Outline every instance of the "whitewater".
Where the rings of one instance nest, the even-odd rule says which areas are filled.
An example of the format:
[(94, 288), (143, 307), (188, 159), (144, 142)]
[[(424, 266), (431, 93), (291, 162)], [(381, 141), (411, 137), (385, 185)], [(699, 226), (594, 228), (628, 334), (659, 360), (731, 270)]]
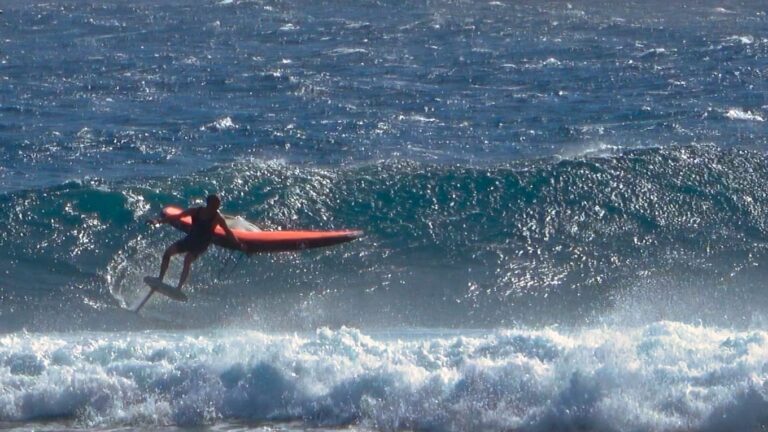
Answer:
[(558, 329), (473, 331), (421, 330), (364, 333), (354, 329), (319, 329), (312, 333), (276, 334), (240, 330), (170, 333), (163, 332), (50, 334), (46, 335), (16, 334), (0, 337), (3, 392), (0, 402), (0, 413), (6, 421), (77, 418), (63, 427), (91, 427), (193, 425), (224, 423), (234, 427), (251, 422), (297, 422), (310, 427), (335, 427), (355, 424), (358, 430), (723, 430), (756, 430), (765, 421), (766, 331), (733, 331), (660, 321), (646, 326), (627, 328), (601, 328), (564, 331)]
[[(321, 2), (306, 0), (3, 0), (0, 10), (0, 428), (16, 431), (560, 431), (759, 431), (768, 427), (768, 127), (768, 38), (768, 16), (762, 1), (538, 1), (386, 0)], [(147, 292), (143, 276), (157, 274), (163, 250), (184, 234), (168, 226), (146, 226), (166, 205), (197, 206), (209, 192), (222, 195), (224, 213), (241, 216), (263, 229), (360, 229), (366, 235), (345, 245), (288, 253), (245, 256), (215, 247), (195, 262), (183, 304), (156, 294), (138, 315), (130, 310)], [(182, 261), (173, 260), (166, 282), (176, 282)]]

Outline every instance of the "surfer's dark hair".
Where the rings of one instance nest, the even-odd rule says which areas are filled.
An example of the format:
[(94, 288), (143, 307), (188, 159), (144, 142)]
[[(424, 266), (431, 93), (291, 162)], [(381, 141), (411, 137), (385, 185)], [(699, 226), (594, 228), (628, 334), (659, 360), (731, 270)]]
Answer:
[(219, 204), (220, 206), (221, 202), (221, 198), (216, 194), (209, 194), (206, 198), (206, 204), (209, 205), (213, 202), (215, 202)]

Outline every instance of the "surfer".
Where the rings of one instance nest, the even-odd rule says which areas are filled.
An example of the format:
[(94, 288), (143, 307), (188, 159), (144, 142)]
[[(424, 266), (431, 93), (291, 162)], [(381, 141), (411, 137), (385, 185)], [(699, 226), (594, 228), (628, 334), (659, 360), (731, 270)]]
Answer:
[(192, 219), (192, 226), (186, 237), (175, 242), (166, 249), (163, 255), (159, 278), (161, 283), (167, 271), (171, 257), (175, 255), (185, 253), (183, 269), (178, 282), (177, 289), (181, 290), (187, 279), (192, 263), (207, 250), (213, 240), (216, 227), (220, 226), (224, 231), (231, 242), (244, 252), (247, 252), (246, 246), (238, 240), (227, 224), (224, 218), (218, 210), (221, 206), (221, 198), (214, 193), (206, 197), (206, 206), (194, 207), (189, 208), (178, 214), (172, 216), (166, 215), (146, 222), (150, 224), (157, 224), (168, 223), (189, 215)]

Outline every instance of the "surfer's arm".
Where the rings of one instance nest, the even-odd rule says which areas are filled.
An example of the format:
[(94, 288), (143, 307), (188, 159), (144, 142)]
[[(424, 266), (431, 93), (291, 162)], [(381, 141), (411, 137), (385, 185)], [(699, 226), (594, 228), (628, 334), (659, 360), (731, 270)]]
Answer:
[(238, 239), (234, 233), (228, 226), (225, 219), (219, 214), (217, 217), (217, 223), (224, 231), (227, 237), (232, 243), (236, 244), (239, 249), (245, 252), (246, 250), (245, 245)]

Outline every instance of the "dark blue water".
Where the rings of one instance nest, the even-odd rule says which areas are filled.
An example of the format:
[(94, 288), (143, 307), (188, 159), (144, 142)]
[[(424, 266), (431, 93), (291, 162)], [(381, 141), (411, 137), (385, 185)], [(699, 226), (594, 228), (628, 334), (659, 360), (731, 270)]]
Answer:
[(765, 13), (760, 2), (696, 2), (681, 5), (670, 2), (521, 2), (415, 2), (405, 7), (396, 2), (262, 2), (134, 1), (33, 3), (7, 0), (2, 18), (2, 175), (4, 191), (40, 188), (87, 176), (111, 179), (182, 174), (245, 157), (315, 164), (352, 164), (393, 158), (434, 162), (484, 163), (575, 154), (601, 146), (634, 147), (710, 143), (761, 150), (766, 140), (762, 121), (766, 89)]
[[(366, 429), (491, 430), (692, 430), (755, 429), (765, 425), (766, 339), (768, 216), (768, 100), (768, 17), (761, 1), (629, 2), (296, 1), (5, 1), (0, 6), (0, 221), (0, 387), (13, 390), (0, 398), (0, 425), (24, 428), (54, 418), (51, 428), (258, 427), (358, 427)], [(168, 226), (153, 229), (143, 224), (166, 204), (192, 205), (213, 191), (222, 194), (225, 212), (243, 215), (263, 228), (363, 229), (365, 238), (336, 248), (245, 258), (214, 248), (195, 264), (185, 305), (154, 297), (141, 317), (127, 311), (146, 291), (141, 278), (157, 272), (163, 249), (181, 235)], [(173, 261), (170, 275), (177, 278), (181, 262)]]

